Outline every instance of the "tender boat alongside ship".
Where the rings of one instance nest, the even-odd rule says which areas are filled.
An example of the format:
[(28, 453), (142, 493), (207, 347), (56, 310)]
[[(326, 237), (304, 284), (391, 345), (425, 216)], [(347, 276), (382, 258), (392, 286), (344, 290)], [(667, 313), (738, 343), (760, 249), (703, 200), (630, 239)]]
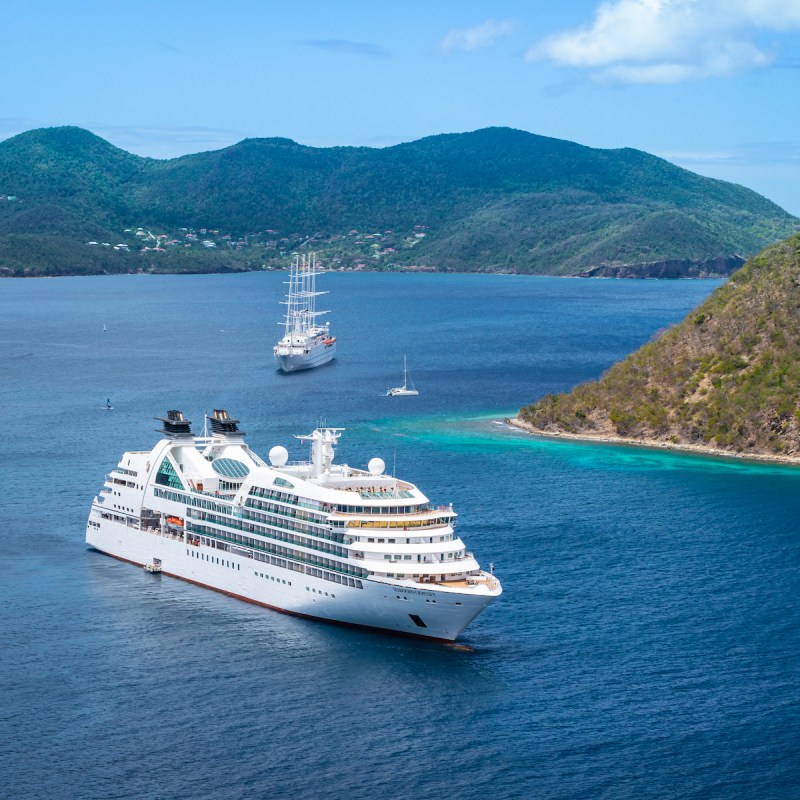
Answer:
[(318, 325), (317, 318), (330, 312), (316, 310), (316, 297), (326, 293), (316, 290), (317, 265), (315, 253), (296, 257), (290, 269), (287, 299), (284, 303), (287, 307), (284, 323), (285, 329), (284, 335), (274, 348), (275, 361), (279, 370), (287, 373), (310, 369), (330, 362), (336, 355), (336, 338), (331, 335), (330, 324)]
[(223, 410), (214, 410), (211, 436), (195, 436), (181, 411), (172, 410), (162, 419), (164, 436), (152, 450), (126, 452), (92, 503), (85, 541), (95, 549), (160, 574), (177, 577), (256, 604), (306, 617), (437, 640), (453, 641), (476, 616), (503, 592), (497, 577), (483, 570), (455, 532), (456, 515), (451, 506), (434, 505), (415, 485), (385, 474), (383, 460), (374, 457), (365, 470), (334, 463), (334, 450), (343, 428), (322, 428), (296, 438), (310, 445), (310, 461), (288, 462), (288, 451), (280, 445), (270, 449), (268, 465), (246, 445), (239, 423)]

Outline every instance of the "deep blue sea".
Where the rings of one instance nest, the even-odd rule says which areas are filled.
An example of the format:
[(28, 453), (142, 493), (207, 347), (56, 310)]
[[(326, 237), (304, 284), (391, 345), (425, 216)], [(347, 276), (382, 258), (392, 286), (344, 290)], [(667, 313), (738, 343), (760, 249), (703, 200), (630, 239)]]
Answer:
[[(517, 276), (334, 274), (322, 277), (340, 356), (333, 365), (287, 377), (274, 371), (270, 349), (279, 335), (283, 273), (218, 276), (139, 276), (0, 281), (0, 480), (0, 796), (11, 798), (298, 798), (364, 800), (379, 798), (788, 798), (800, 796), (800, 469), (604, 445), (530, 439), (495, 422), (524, 404), (592, 377), (684, 315), (712, 291), (716, 282), (591, 281)], [(493, 561), (505, 594), (466, 631), (461, 649), (286, 617), (168, 577), (154, 576), (85, 548), (83, 531), (91, 500), (125, 449), (149, 449), (158, 438), (156, 416), (178, 407), (201, 429), (203, 413), (217, 406), (237, 417), (257, 453), (283, 443), (295, 459), (305, 454), (291, 435), (309, 433), (320, 420), (346, 428), (336, 458), (360, 467), (375, 455), (460, 515), (460, 534), (485, 567)], [(401, 380), (404, 353), (420, 397), (387, 399), (383, 393)]]

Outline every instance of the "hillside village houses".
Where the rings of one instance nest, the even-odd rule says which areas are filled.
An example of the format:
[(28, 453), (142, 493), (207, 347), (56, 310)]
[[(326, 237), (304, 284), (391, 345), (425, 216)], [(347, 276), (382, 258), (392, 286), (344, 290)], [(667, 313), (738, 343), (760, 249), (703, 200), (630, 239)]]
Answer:
[[(366, 232), (352, 229), (346, 233), (280, 236), (278, 230), (270, 228), (241, 236), (206, 227), (194, 229), (184, 226), (171, 233), (157, 233), (143, 226), (125, 228), (124, 233), (130, 240), (116, 243), (92, 241), (85, 242), (88, 246), (108, 248), (118, 252), (160, 253), (175, 248), (197, 248), (209, 251), (223, 249), (227, 252), (256, 248), (256, 253), (262, 252), (266, 261), (259, 266), (265, 269), (281, 268), (287, 265), (283, 263), (297, 249), (319, 248), (326, 253), (326, 259), (332, 268), (340, 271), (372, 269), (381, 264), (384, 268), (427, 269), (425, 265), (399, 267), (391, 261), (404, 251), (413, 248), (427, 236), (428, 225), (414, 225), (410, 231), (396, 234), (391, 228), (380, 232)], [(12, 194), (0, 197), (7, 200), (17, 199)]]

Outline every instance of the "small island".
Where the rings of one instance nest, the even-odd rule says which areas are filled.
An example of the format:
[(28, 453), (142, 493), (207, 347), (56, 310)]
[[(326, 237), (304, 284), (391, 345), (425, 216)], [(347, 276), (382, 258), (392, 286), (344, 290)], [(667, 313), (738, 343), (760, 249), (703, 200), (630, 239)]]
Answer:
[(525, 408), (509, 423), (534, 434), (688, 450), (715, 454), (800, 463), (800, 236), (796, 235), (757, 254), (682, 321), (612, 367), (598, 380), (585, 383), (566, 393), (546, 396)]

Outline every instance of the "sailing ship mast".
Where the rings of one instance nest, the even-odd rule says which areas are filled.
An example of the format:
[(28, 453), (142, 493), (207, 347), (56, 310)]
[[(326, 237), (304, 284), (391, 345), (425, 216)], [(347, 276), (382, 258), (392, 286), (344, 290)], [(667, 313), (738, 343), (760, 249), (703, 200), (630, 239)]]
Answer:
[(287, 300), (282, 301), (287, 307), (285, 318), (285, 335), (290, 338), (294, 334), (305, 334), (315, 327), (315, 321), (317, 317), (330, 312), (316, 310), (316, 297), (328, 292), (316, 291), (316, 253), (297, 255), (291, 269), (288, 283), (289, 289)]

